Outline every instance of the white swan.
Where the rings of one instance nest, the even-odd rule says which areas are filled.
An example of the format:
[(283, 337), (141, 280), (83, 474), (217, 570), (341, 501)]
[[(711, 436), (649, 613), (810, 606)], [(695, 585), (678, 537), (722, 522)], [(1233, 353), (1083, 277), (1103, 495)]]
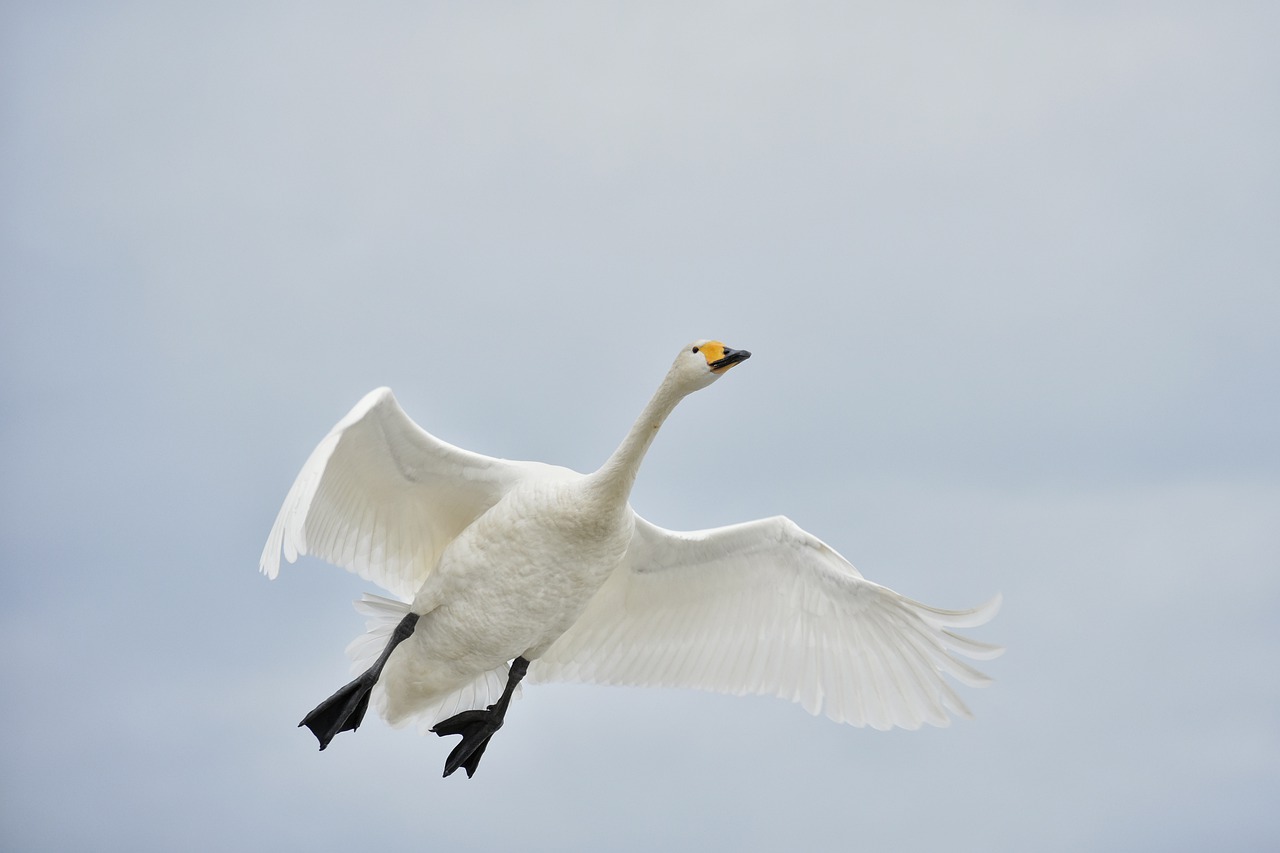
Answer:
[(658, 429), (679, 401), (751, 355), (716, 341), (698, 341), (684, 348), (618, 449), (591, 475), (539, 463), (495, 459), (453, 447), (417, 427), (385, 387), (369, 393), (336, 425), (309, 457), (285, 499), (262, 554), (260, 569), (275, 579), (282, 550), (288, 561), (309, 553), (354, 572), (412, 603), (368, 596), (357, 607), (372, 617), (370, 631), (347, 649), (363, 673), (303, 719), (325, 748), (334, 735), (360, 725), (372, 692), (379, 711), (393, 726), (417, 717), (438, 734), (464, 735), (446, 763), (445, 776), (462, 766), (471, 776), (526, 670), (532, 680), (691, 687), (729, 693), (777, 694), (840, 722), (884, 728), (948, 724), (949, 713), (970, 714), (943, 674), (978, 687), (989, 680), (956, 657), (993, 658), (1001, 648), (959, 636), (947, 629), (980, 625), (995, 615), (1000, 597), (974, 610), (953, 611), (930, 608), (862, 578), (849, 561), (783, 516), (697, 532), (666, 531), (637, 516), (627, 502), (638, 468)]

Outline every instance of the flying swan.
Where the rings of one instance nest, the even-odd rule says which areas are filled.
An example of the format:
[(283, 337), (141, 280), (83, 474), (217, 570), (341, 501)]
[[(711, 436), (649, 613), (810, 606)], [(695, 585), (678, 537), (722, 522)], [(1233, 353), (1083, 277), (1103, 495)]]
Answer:
[(836, 551), (782, 516), (700, 531), (676, 532), (659, 528), (635, 514), (627, 502), (637, 471), (659, 428), (682, 398), (709, 385), (751, 354), (705, 339), (686, 346), (616, 451), (593, 473), (585, 475), (554, 465), (491, 458), (443, 443), (410, 420), (387, 387), (370, 392), (335, 426), (310, 455), (285, 499), (262, 554), (260, 568), (270, 579), (278, 576), (281, 551), (289, 562), (307, 553), (354, 572), (404, 600), (366, 595), (356, 608), (370, 617), (369, 631), (348, 647), (357, 676), (303, 719), (324, 749), (336, 734), (359, 727), (371, 701), (392, 726), (415, 720), (435, 734), (463, 736), (446, 760), (445, 777), (462, 767), (471, 777), (522, 680), (689, 687), (734, 694), (772, 694), (843, 723), (880, 729), (949, 724), (949, 714), (971, 715), (943, 675), (980, 687), (990, 680), (957, 657), (994, 658), (1002, 649), (951, 632), (986, 623), (998, 610), (1000, 596), (973, 610), (951, 611), (926, 606), (867, 580)]

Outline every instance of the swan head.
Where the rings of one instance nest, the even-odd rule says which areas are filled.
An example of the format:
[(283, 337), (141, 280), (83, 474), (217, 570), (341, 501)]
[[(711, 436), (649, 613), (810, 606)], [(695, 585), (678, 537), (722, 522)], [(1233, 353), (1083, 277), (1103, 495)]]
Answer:
[(698, 340), (686, 345), (677, 357), (671, 371), (672, 377), (686, 393), (708, 386), (735, 365), (752, 356), (749, 351), (731, 349), (718, 340)]

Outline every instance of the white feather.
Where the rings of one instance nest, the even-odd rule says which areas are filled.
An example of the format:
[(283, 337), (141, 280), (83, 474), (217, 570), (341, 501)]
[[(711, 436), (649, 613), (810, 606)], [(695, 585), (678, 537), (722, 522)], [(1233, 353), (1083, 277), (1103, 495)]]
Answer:
[(955, 656), (990, 658), (1001, 649), (957, 636), (946, 628), (980, 624), (996, 614), (999, 598), (971, 611), (946, 611), (928, 607), (864, 579), (842, 556), (783, 516), (711, 530), (676, 534), (639, 519), (625, 565), (611, 576), (583, 614), (529, 671), (532, 680), (695, 688), (733, 694), (770, 694), (800, 703), (806, 710), (860, 726), (918, 728), (922, 721), (945, 726), (944, 707), (968, 717), (969, 712), (942, 680), (944, 672), (973, 687), (990, 681)]
[(290, 564), (303, 554), (313, 555), (351, 571), (405, 599), (412, 599), (450, 541), (526, 476), (545, 476), (553, 466), (497, 459), (465, 451), (433, 437), (406, 416), (389, 388), (379, 388), (366, 395), (327, 435), (308, 458), (288, 494), (269, 535), (260, 562), (260, 570), (270, 578), (278, 577), (281, 549)]

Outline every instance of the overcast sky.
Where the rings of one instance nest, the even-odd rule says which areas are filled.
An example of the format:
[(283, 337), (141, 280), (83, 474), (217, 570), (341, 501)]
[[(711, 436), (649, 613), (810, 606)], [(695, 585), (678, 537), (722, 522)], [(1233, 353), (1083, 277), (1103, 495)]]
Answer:
[[(0, 728), (0, 839), (8, 850), (695, 850), (1274, 850), (1280, 843), (1280, 22), (1276, 3), (110, 3), (27, 3), (0, 6), (0, 665), (7, 718)], [(681, 345), (704, 336), (754, 351), (754, 359), (678, 408), (651, 450), (632, 497), (637, 511), (665, 527), (698, 528), (784, 512), (846, 555), (870, 578), (938, 607), (970, 607), (1002, 591), (1004, 611), (975, 637), (1007, 645), (988, 690), (960, 689), (977, 716), (944, 729), (883, 733), (837, 725), (777, 699), (552, 685), (526, 689), (474, 779), (439, 777), (450, 743), (370, 721), (321, 754), (297, 720), (348, 677), (344, 645), (364, 628), (349, 602), (370, 586), (313, 559), (263, 579), (256, 560), (286, 490), (314, 443), (369, 389), (387, 383), (424, 428), (474, 451), (594, 469), (617, 444)]]

